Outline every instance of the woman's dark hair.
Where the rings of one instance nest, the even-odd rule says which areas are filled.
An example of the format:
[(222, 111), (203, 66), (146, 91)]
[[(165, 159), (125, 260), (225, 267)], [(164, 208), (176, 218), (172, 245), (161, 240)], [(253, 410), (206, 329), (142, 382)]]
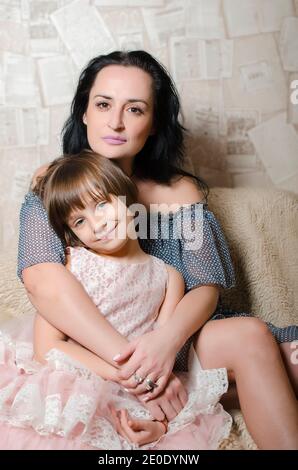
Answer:
[(111, 196), (120, 197), (125, 197), (125, 202), (128, 207), (137, 202), (137, 188), (131, 179), (114, 163), (110, 160), (95, 153), (90, 150), (85, 150), (77, 154), (73, 155), (69, 154), (58, 158), (50, 164), (45, 174), (38, 178), (34, 191), (42, 200), (47, 211), (50, 223), (61, 240), (68, 246), (82, 246), (81, 242), (72, 231), (68, 224), (68, 220), (71, 213), (75, 210), (84, 208), (90, 199), (96, 202), (103, 201), (111, 201)]
[(140, 50), (134, 51), (115, 51), (109, 54), (96, 57), (90, 61), (80, 75), (76, 92), (71, 107), (71, 113), (62, 130), (63, 140), (63, 154), (75, 154), (90, 148), (87, 138), (86, 126), (83, 122), (83, 116), (88, 106), (89, 94), (98, 73), (105, 67), (111, 65), (134, 66), (146, 72), (152, 77), (154, 92), (154, 134), (149, 136), (142, 150), (136, 155), (133, 165), (133, 174), (142, 179), (150, 179), (163, 184), (169, 184), (174, 176), (178, 175), (191, 177), (195, 179), (206, 196), (208, 192), (208, 186), (199, 178), (182, 169), (184, 161), (184, 135), (185, 129), (179, 121), (180, 105), (178, 94), (175, 86), (166, 68), (147, 52)]

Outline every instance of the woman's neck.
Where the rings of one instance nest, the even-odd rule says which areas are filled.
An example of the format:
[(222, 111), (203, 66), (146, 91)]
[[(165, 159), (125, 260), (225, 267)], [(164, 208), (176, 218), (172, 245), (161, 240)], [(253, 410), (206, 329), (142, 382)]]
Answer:
[(126, 157), (128, 158), (124, 158), (117, 160), (117, 163), (118, 165), (127, 176), (131, 177), (134, 157)]

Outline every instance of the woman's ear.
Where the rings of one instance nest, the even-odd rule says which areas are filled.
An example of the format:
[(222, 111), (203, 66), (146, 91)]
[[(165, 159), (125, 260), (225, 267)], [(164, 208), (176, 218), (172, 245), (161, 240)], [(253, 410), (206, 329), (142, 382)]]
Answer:
[(86, 113), (84, 113), (83, 118), (83, 122), (86, 126), (87, 124)]

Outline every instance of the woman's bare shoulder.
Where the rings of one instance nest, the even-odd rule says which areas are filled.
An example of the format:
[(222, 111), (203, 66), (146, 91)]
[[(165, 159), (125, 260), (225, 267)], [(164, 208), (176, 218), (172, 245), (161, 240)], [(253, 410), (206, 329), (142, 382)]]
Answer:
[(184, 176), (183, 177), (179, 177), (174, 180), (171, 186), (173, 194), (177, 196), (182, 204), (186, 204), (199, 202), (204, 199), (204, 195), (192, 177)]
[(166, 203), (167, 204), (179, 204), (179, 205), (196, 203), (203, 200), (204, 196), (193, 179), (191, 177), (183, 176), (174, 178), (170, 185), (165, 185), (151, 181), (143, 181), (137, 184), (140, 196), (138, 201), (146, 205)]

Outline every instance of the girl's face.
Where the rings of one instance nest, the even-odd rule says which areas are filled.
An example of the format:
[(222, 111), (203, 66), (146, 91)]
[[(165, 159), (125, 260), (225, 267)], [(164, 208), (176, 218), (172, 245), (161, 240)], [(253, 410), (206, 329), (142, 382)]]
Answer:
[(133, 227), (134, 227), (133, 220), (124, 202), (118, 197), (111, 195), (111, 201), (102, 200), (97, 202), (90, 198), (87, 201), (83, 209), (76, 209), (71, 213), (67, 223), (72, 232), (77, 236), (84, 245), (99, 254), (114, 254), (120, 252), (130, 238), (135, 238)]
[(87, 109), (83, 117), (83, 121), (87, 127), (87, 136), (89, 144), (92, 150), (108, 158), (117, 160), (119, 165), (126, 173), (130, 173), (133, 158), (143, 147), (149, 135), (153, 133), (153, 92), (151, 76), (139, 68), (131, 66), (110, 65), (103, 68), (98, 74), (90, 91)]

